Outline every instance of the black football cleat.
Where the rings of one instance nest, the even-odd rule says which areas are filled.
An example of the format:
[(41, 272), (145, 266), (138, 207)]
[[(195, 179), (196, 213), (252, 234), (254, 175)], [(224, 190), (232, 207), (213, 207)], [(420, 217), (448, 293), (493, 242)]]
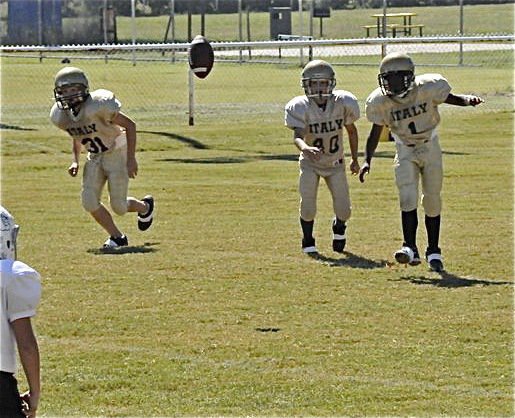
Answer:
[(338, 253), (343, 253), (346, 243), (346, 239), (333, 239), (332, 245), (333, 247), (333, 251), (337, 252)]
[(427, 260), (429, 264), (430, 269), (435, 272), (443, 272), (444, 268), (441, 254), (437, 253), (435, 253), (427, 255)]
[(154, 199), (151, 195), (147, 195), (141, 200), (148, 204), (149, 210), (144, 214), (138, 214), (138, 228), (140, 231), (144, 231), (148, 229), (152, 225), (154, 212)]
[(104, 242), (103, 247), (105, 249), (114, 249), (126, 246), (128, 246), (128, 239), (126, 235), (122, 235), (121, 237), (115, 237), (111, 236)]
[(413, 258), (409, 263), (410, 266), (416, 266), (421, 264), (421, 261), (419, 253), (417, 248), (413, 248)]

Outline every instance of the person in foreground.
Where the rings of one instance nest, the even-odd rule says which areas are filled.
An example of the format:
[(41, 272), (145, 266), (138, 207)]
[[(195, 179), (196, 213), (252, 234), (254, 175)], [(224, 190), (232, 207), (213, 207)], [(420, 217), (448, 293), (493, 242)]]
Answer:
[(351, 161), (349, 166), (352, 174), (359, 174), (358, 153), (358, 133), (355, 124), (360, 115), (359, 107), (356, 97), (350, 92), (343, 90), (334, 90), (336, 83), (334, 70), (330, 64), (321, 60), (313, 60), (303, 68), (301, 84), (306, 94), (291, 99), (285, 106), (285, 125), (293, 131), (293, 140), (300, 153), (299, 159), (300, 173), (299, 181), (300, 203), (300, 223), (303, 235), (302, 242), (303, 253), (317, 253), (313, 231), (317, 205), (317, 195), (320, 177), (324, 178), (332, 196), (334, 215), (332, 223), (332, 247), (335, 252), (343, 253), (346, 243), (346, 224), (351, 215), (351, 206), (349, 189), (345, 168), (343, 140), (345, 130), (348, 136)]
[[(4, 207), (0, 206), (0, 347), (0, 416), (12, 418), (23, 417), (35, 418), (40, 396), (40, 360), (38, 344), (31, 323), (31, 317), (35, 316), (41, 293), (40, 274), (24, 263), (16, 260), (16, 240), (19, 228), (15, 223), (13, 217)], [(17, 367), (16, 362), (16, 346), (29, 388), (28, 392), (20, 395), (15, 375)]]
[(105, 230), (110, 235), (104, 244), (104, 248), (116, 248), (128, 245), (128, 237), (117, 228), (112, 216), (100, 200), (103, 188), (107, 181), (111, 208), (117, 215), (123, 215), (127, 212), (138, 212), (138, 228), (142, 231), (147, 230), (152, 224), (154, 212), (154, 199), (150, 194), (140, 200), (127, 196), (129, 178), (135, 178), (138, 173), (138, 165), (135, 157), (136, 143), (136, 123), (121, 111), (121, 104), (111, 91), (100, 89), (90, 92), (88, 79), (81, 69), (73, 67), (65, 67), (56, 74), (54, 91), (55, 101), (50, 113), (51, 120), (56, 126), (65, 131), (72, 137), (72, 162), (67, 171), (73, 178), (78, 174), (80, 153), (83, 145), (89, 153), (84, 167), (82, 183), (82, 205)]
[(366, 144), (365, 160), (360, 169), (359, 177), (361, 182), (365, 182), (365, 175), (370, 172), (372, 159), (383, 127), (389, 128), (396, 145), (396, 155), (394, 161), (395, 177), (399, 195), (403, 240), (402, 247), (394, 253), (396, 261), (403, 264), (417, 265), (421, 262), (416, 240), (418, 221), (417, 209), (419, 196), (419, 181), (422, 186), (422, 195), (421, 202), (425, 212), (425, 224), (428, 241), (425, 256), (431, 270), (438, 272), (444, 271), (442, 254), (439, 245), (441, 214), (441, 193), (443, 178), (442, 153), (436, 128), (440, 121), (438, 106), (443, 103), (459, 106), (476, 106), (484, 101), (476, 95), (456, 95), (451, 93), (451, 87), (446, 79), (440, 74), (426, 74), (415, 76), (415, 66), (411, 58), (403, 53), (392, 53), (385, 56), (381, 62), (378, 78), (379, 86), (369, 96), (366, 101), (366, 114), (369, 121), (373, 124)]

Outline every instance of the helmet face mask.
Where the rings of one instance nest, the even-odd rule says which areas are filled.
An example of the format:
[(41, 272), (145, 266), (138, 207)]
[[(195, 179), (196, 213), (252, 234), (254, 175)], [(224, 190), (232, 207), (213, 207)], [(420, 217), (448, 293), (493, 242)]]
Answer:
[(308, 63), (304, 68), (302, 74), (301, 84), (307, 97), (315, 99), (326, 99), (330, 97), (336, 85), (336, 81), (334, 71), (331, 66), (331, 65), (324, 61), (320, 60), (316, 60)]
[(16, 243), (19, 230), (19, 226), (14, 222), (14, 219), (10, 213), (2, 206), (0, 206), (0, 260), (8, 259), (15, 260), (16, 258)]
[(54, 94), (56, 102), (60, 108), (65, 109), (75, 109), (81, 105), (88, 98), (89, 94), (88, 90), (81, 84), (70, 84), (54, 88)]
[(63, 109), (70, 109), (76, 112), (80, 107), (80, 105), (86, 101), (89, 96), (89, 83), (84, 72), (78, 68), (72, 67), (65, 67), (56, 74), (55, 79), (54, 97), (58, 106)]
[(403, 53), (392, 53), (385, 56), (381, 62), (378, 78), (379, 85), (383, 94), (390, 97), (405, 97), (409, 91), (413, 88), (415, 79), (414, 70), (415, 72), (415, 67), (411, 58), (407, 55)]
[(334, 79), (308, 79), (302, 81), (302, 85), (304, 89), (306, 96), (312, 98), (327, 98), (331, 96), (336, 83)]
[(389, 71), (391, 72), (382, 73), (378, 75), (378, 79), (379, 85), (383, 94), (390, 97), (394, 96), (398, 96), (403, 97), (411, 88), (413, 84), (415, 77), (413, 72), (409, 71)]

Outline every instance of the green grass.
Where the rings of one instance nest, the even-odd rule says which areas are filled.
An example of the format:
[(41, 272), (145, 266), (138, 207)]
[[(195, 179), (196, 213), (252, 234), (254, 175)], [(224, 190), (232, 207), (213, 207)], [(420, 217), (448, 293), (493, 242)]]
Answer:
[[(287, 66), (219, 64), (205, 81), (197, 83), (197, 125), (187, 126), (185, 64), (82, 62), (94, 86), (112, 88), (138, 123), (139, 177), (131, 182), (130, 193), (137, 197), (152, 192), (158, 205), (155, 225), (146, 233), (137, 232), (135, 216), (115, 217), (128, 236), (132, 247), (118, 254), (103, 254), (98, 249), (106, 235), (80, 207), (80, 180), (67, 176), (71, 141), (48, 122), (53, 75), (60, 66), (54, 60), (2, 59), (2, 122), (15, 128), (2, 130), (2, 201), (20, 223), (19, 257), (42, 272), (44, 292), (35, 324), (41, 348), (43, 389), (40, 416), (464, 416), (488, 417), (513, 416), (513, 83), (511, 66), (450, 68), (424, 67), (423, 71), (443, 72), (457, 93), (477, 92), (487, 99), (478, 109), (443, 106), (440, 134), (445, 166), (441, 244), (448, 273), (440, 275), (428, 271), (427, 264), (407, 269), (394, 264), (392, 254), (401, 243), (400, 221), (392, 168), (394, 146), (381, 142), (366, 184), (349, 177), (354, 214), (349, 222), (347, 253), (340, 257), (330, 251), (332, 209), (328, 190), (322, 182), (315, 231), (322, 258), (317, 261), (301, 254), (298, 220), (297, 163), (290, 132), (283, 126), (282, 105), (298, 92), (299, 67)], [(376, 82), (376, 67), (336, 67), (340, 86), (355, 92), (361, 104)], [(358, 123), (361, 157), (369, 127), (364, 117)], [(422, 216), (418, 247), (426, 246)]]
[[(502, 33), (513, 34), (514, 19), (513, 4), (502, 4), (498, 5), (464, 5), (464, 35)], [(323, 33), (320, 37), (320, 18), (313, 19), (313, 35), (317, 38), (337, 39), (346, 38), (361, 38), (365, 36), (364, 25), (375, 24), (375, 19), (370, 16), (376, 13), (382, 13), (382, 9), (356, 9), (354, 10), (332, 10), (331, 17), (323, 20)], [(416, 7), (407, 9), (403, 7), (390, 7), (387, 11), (392, 13), (409, 11), (418, 13), (412, 22), (424, 24), (424, 35), (455, 35), (459, 33), (460, 12), (458, 6), (441, 6), (437, 7)], [(206, 29), (205, 35), (212, 41), (239, 41), (238, 13), (232, 14), (206, 15), (205, 25)], [(169, 16), (139, 17), (136, 20), (137, 39), (141, 42), (163, 42)], [(250, 41), (270, 40), (270, 13), (252, 12), (250, 16)], [(118, 16), (117, 21), (118, 39), (120, 43), (132, 42), (132, 25), (130, 17)], [(175, 18), (175, 41), (187, 42), (187, 15), (178, 14)], [(300, 34), (299, 12), (292, 12), (292, 34)], [(200, 15), (192, 15), (192, 35), (200, 33), (201, 28)], [(306, 10), (303, 14), (303, 34), (309, 34), (309, 14)], [(244, 13), (242, 21), (243, 40), (247, 40), (246, 16)], [(168, 40), (172, 40), (170, 31)]]

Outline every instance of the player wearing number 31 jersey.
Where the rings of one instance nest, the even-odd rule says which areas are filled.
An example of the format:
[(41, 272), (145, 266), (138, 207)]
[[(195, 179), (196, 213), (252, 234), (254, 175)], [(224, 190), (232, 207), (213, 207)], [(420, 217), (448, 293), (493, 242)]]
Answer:
[(78, 174), (79, 161), (82, 145), (88, 152), (87, 160), (84, 166), (82, 184), (82, 205), (108, 233), (109, 237), (104, 244), (104, 248), (115, 248), (128, 245), (128, 239), (117, 227), (110, 213), (100, 201), (103, 187), (108, 183), (110, 205), (115, 214), (122, 215), (128, 212), (138, 212), (138, 228), (143, 231), (149, 228), (153, 220), (154, 200), (150, 194), (140, 200), (127, 196), (129, 179), (137, 177), (138, 165), (135, 157), (136, 139), (136, 125), (130, 118), (120, 111), (121, 104), (110, 91), (101, 89), (89, 93), (89, 82), (83, 71), (74, 67), (65, 67), (56, 74), (54, 94), (56, 101), (51, 110), (50, 115), (51, 120), (56, 126), (65, 131), (72, 137), (72, 162), (68, 170), (69, 174), (74, 177)]
[(444, 271), (439, 240), (441, 212), (441, 192), (443, 179), (442, 154), (436, 129), (440, 121), (438, 106), (444, 103), (460, 106), (476, 106), (484, 101), (479, 97), (471, 95), (453, 95), (448, 81), (439, 74), (426, 74), (414, 77), (415, 66), (410, 57), (402, 53), (394, 53), (386, 55), (380, 64), (379, 87), (370, 94), (366, 102), (366, 113), (369, 120), (373, 125), (366, 144), (365, 161), (360, 170), (360, 181), (364, 182), (366, 174), (370, 171), (371, 161), (384, 125), (390, 128), (396, 147), (396, 154), (394, 162), (396, 183), (399, 195), (403, 236), (404, 241), (401, 249), (395, 252), (395, 259), (400, 263), (414, 265), (421, 264), (416, 241), (418, 222), (417, 211), (420, 181), (422, 188), (422, 198), (428, 242), (425, 255), (431, 269), (438, 272)]
[(348, 134), (351, 158), (350, 169), (352, 174), (359, 173), (359, 165), (357, 161), (358, 143), (358, 134), (354, 123), (360, 117), (359, 105), (354, 95), (344, 90), (333, 90), (336, 84), (335, 75), (331, 65), (319, 59), (308, 63), (302, 71), (302, 85), (305, 95), (295, 97), (285, 105), (285, 125), (293, 131), (293, 140), (300, 152), (299, 163), (300, 167), (299, 190), (301, 198), (300, 205), (300, 222), (303, 234), (302, 248), (305, 253), (317, 253), (313, 234), (314, 220), (316, 213), (317, 194), (320, 177), (324, 179), (331, 193), (335, 216), (332, 223), (333, 241), (333, 250), (342, 254), (346, 243), (346, 221), (351, 217), (351, 208), (349, 190), (345, 169), (344, 152), (344, 134)]

